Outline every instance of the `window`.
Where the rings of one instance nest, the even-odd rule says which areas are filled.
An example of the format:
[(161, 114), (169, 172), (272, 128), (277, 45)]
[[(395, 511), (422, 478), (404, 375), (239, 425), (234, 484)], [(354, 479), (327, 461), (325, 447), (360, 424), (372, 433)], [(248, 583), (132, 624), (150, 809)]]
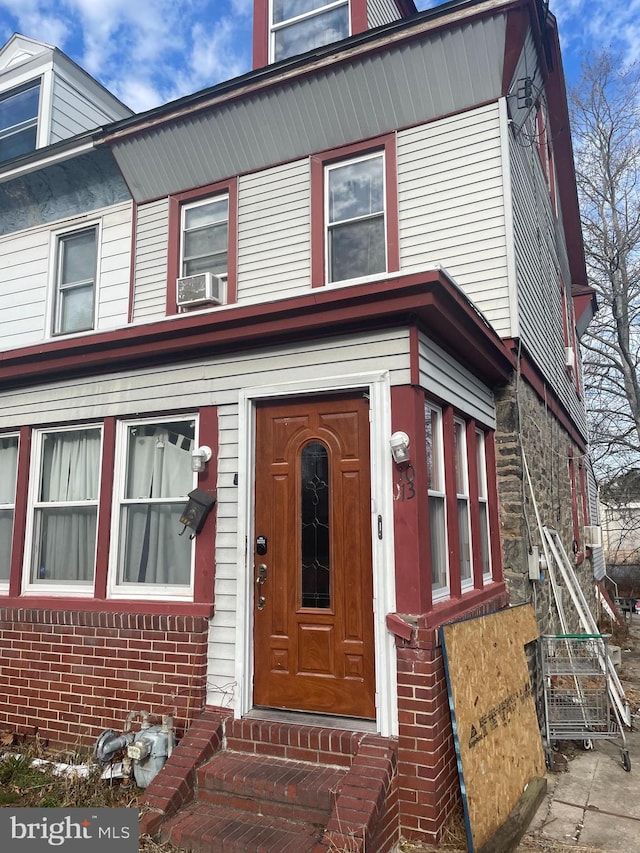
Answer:
[(226, 278), (228, 263), (228, 236), (229, 202), (228, 195), (182, 206), (181, 275), (188, 276), (203, 272), (208, 272)]
[(195, 418), (120, 424), (118, 455), (123, 461), (123, 474), (115, 485), (114, 521), (116, 530), (112, 540), (118, 542), (111, 587), (113, 595), (130, 595), (134, 585), (146, 596), (189, 595), (192, 589), (193, 547), (188, 532), (182, 535), (179, 521), (188, 493), (196, 486), (196, 477), (191, 469), (191, 453), (195, 439)]
[(458, 527), (458, 542), (460, 577), (462, 586), (468, 586), (473, 584), (472, 570), (471, 545), (469, 483), (466, 432), (465, 422), (454, 418), (453, 428), (456, 492)]
[(54, 315), (54, 334), (66, 334), (94, 329), (97, 256), (97, 227), (90, 228), (58, 237)]
[(343, 39), (350, 35), (349, 0), (271, 0), (271, 28), (270, 47), (271, 61), (277, 61)]
[(333, 282), (368, 276), (386, 271), (386, 240), (384, 194), (384, 153), (380, 153), (327, 167), (326, 192), (326, 220), (327, 226), (326, 241), (328, 281)]
[(11, 548), (14, 512), (18, 450), (18, 436), (0, 436), (0, 584), (8, 583), (10, 571)]
[(480, 552), (484, 582), (492, 580), (490, 541), (489, 508), (488, 495), (487, 470), (485, 442), (485, 435), (481, 430), (475, 429), (477, 472), (478, 486), (479, 524)]
[(63, 587), (65, 592), (84, 591), (93, 583), (96, 555), (96, 536), (100, 470), (102, 430), (98, 426), (37, 433), (35, 445), (36, 491), (31, 500), (31, 536), (29, 584), (38, 586)]
[(36, 81), (4, 94), (0, 96), (0, 161), (4, 161), (28, 153), (36, 149), (40, 86), (40, 82)]
[(432, 586), (434, 600), (445, 596), (449, 590), (447, 525), (442, 412), (437, 408), (427, 404), (425, 410), (428, 500), (430, 530)]

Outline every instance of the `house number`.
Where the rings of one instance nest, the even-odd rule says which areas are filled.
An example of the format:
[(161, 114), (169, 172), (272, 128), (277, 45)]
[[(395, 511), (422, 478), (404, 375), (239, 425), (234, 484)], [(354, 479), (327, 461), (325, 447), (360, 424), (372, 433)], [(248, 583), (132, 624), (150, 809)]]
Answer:
[(414, 482), (415, 478), (415, 468), (410, 464), (398, 468), (398, 476), (396, 484), (396, 493), (393, 500), (405, 501), (414, 499), (416, 495)]

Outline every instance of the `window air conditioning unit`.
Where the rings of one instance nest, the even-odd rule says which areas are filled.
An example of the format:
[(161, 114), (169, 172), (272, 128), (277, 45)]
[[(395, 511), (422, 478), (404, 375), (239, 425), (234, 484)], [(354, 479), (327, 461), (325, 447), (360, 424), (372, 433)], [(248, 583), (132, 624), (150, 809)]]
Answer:
[(208, 272), (204, 272), (177, 279), (177, 307), (184, 307), (210, 303), (221, 304), (223, 300), (224, 281), (222, 277)]
[(584, 543), (587, 547), (594, 548), (602, 548), (602, 529), (600, 525), (584, 526)]
[(571, 370), (575, 370), (575, 350), (571, 347), (565, 347), (565, 367)]

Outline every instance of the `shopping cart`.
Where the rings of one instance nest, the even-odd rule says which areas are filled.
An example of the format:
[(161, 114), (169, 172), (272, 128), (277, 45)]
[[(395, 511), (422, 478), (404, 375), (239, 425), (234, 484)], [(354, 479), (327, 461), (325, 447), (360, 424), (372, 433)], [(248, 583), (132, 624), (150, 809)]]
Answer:
[(560, 634), (541, 636), (540, 641), (544, 691), (546, 745), (547, 763), (551, 764), (553, 743), (562, 740), (581, 740), (585, 749), (593, 748), (594, 739), (606, 739), (618, 744), (621, 751), (622, 763), (625, 771), (630, 771), (631, 765), (623, 725), (615, 705), (610, 702), (607, 636), (598, 634)]

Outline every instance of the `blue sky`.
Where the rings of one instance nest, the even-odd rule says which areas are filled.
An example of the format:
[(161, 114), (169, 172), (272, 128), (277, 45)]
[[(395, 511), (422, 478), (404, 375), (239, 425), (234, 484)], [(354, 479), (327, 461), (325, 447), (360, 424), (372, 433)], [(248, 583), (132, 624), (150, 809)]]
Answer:
[[(0, 47), (15, 32), (58, 46), (135, 111), (141, 111), (236, 76), (251, 68), (251, 21), (253, 0), (94, 0), (0, 0)], [(550, 0), (550, 8), (558, 19), (565, 71), (569, 84), (576, 81), (581, 61), (587, 51), (607, 47), (615, 34), (615, 47), (630, 59), (640, 56), (640, 0)], [(440, 4), (432, 0), (416, 0), (420, 11)]]

